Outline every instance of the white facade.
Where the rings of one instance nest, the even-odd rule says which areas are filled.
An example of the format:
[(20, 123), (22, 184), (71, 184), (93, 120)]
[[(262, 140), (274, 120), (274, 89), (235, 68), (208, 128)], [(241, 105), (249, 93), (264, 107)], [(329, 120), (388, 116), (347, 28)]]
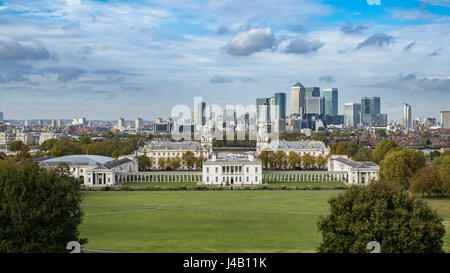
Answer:
[(223, 185), (262, 184), (262, 165), (260, 160), (255, 158), (254, 155), (233, 155), (226, 158), (217, 158), (214, 154), (212, 158), (203, 163), (202, 174), (202, 184), (218, 184)]
[(142, 147), (138, 151), (138, 155), (145, 155), (149, 157), (153, 161), (152, 168), (155, 169), (159, 169), (158, 160), (161, 158), (170, 158), (177, 157), (181, 158), (186, 151), (191, 151), (195, 157), (203, 156), (203, 158), (208, 158), (212, 150), (212, 145), (210, 145), (205, 141), (201, 143), (194, 141), (168, 142), (170, 141), (152, 141), (151, 143)]
[(257, 152), (258, 156), (262, 151), (274, 151), (272, 152), (283, 151), (287, 156), (291, 152), (295, 152), (302, 156), (307, 153), (313, 156), (327, 156), (330, 151), (330, 147), (326, 146), (324, 142), (318, 141), (311, 141), (307, 140), (297, 141), (273, 141), (273, 140), (269, 143), (268, 141), (270, 137), (269, 134), (259, 133), (257, 140)]
[(441, 128), (446, 129), (450, 129), (450, 111), (442, 111), (440, 112), (441, 116)]
[(332, 155), (328, 162), (328, 171), (335, 172), (344, 171), (348, 172), (348, 183), (355, 185), (364, 185), (369, 183), (370, 181), (378, 179), (378, 174), (379, 166), (372, 162), (359, 162), (349, 159), (347, 155)]

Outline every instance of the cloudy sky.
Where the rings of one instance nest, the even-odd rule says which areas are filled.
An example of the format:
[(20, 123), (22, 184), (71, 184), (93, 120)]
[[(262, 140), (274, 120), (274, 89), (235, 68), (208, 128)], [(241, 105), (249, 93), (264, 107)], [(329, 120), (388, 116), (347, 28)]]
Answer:
[(290, 87), (298, 81), (306, 86), (339, 87), (339, 107), (342, 114), (344, 102), (358, 102), (362, 96), (381, 96), (382, 112), (387, 113), (389, 119), (400, 120), (403, 102), (412, 105), (414, 117), (439, 117), (439, 110), (450, 110), (450, 0), (381, 0), (381, 5), (368, 5), (375, 0), (267, 0), (259, 1), (205, 0), (190, 1), (180, 0), (44, 0), (40, 1), (18, 0), (0, 0), (0, 111), (4, 111), (6, 119), (69, 118), (84, 116), (88, 119), (109, 119), (142, 117), (149, 120), (159, 117), (169, 117), (172, 106), (179, 104), (193, 105), (193, 96), (201, 96), (209, 103), (222, 105), (233, 104), (255, 104), (255, 97), (267, 97), (276, 92), (287, 92), (290, 100)]

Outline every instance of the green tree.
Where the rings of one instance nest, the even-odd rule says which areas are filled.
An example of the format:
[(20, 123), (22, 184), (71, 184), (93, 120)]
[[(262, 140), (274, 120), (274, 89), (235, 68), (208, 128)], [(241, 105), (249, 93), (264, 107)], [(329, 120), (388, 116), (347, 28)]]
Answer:
[(323, 169), (327, 163), (328, 161), (327, 157), (320, 155), (318, 156), (317, 156), (315, 160), (316, 164), (317, 165), (319, 169)]
[(299, 165), (300, 161), (300, 157), (298, 153), (293, 151), (291, 151), (288, 156), (288, 161), (287, 159), (288, 164), (291, 169), (296, 169)]
[(385, 157), (388, 152), (392, 149), (397, 147), (398, 146), (394, 141), (390, 140), (385, 140), (380, 143), (376, 145), (376, 147), (373, 152), (372, 157), (372, 161), (378, 164), (382, 163), (381, 162)]
[(29, 149), (27, 145), (22, 145), (21, 150), (15, 155), (15, 159), (16, 161), (20, 161), (30, 159), (32, 158), (31, 154), (29, 153)]
[(382, 253), (430, 253), (443, 252), (443, 238), (445, 234), (445, 229), (442, 223), (443, 219), (423, 201), (411, 195), (400, 187), (393, 184), (380, 181), (376, 181), (364, 186), (351, 186), (348, 190), (336, 197), (331, 198), (329, 202), (331, 209), (329, 215), (320, 218), (317, 226), (323, 238), (318, 250), (322, 253), (366, 253), (370, 251), (366, 248), (368, 243), (372, 241), (380, 242)]
[(8, 148), (9, 148), (9, 150), (13, 152), (17, 152), (20, 151), (25, 144), (21, 141), (15, 141), (11, 143)]
[(302, 157), (302, 159), (303, 165), (305, 169), (310, 169), (314, 166), (315, 162), (315, 158), (311, 155), (309, 153), (305, 153)]
[(179, 169), (181, 165), (181, 161), (180, 157), (177, 156), (175, 157), (168, 158), (167, 163), (167, 167), (171, 168), (175, 170)]
[(349, 155), (349, 154), (344, 145), (340, 143), (336, 146), (336, 147), (335, 151), (332, 153), (339, 155)]
[(410, 187), (409, 186), (409, 181), (416, 171), (425, 166), (426, 159), (422, 151), (416, 151), (412, 149), (408, 148), (399, 147), (399, 149), (394, 149), (388, 153), (384, 159), (381, 162), (379, 170), (380, 177), (386, 181), (392, 182), (401, 185), (406, 188)]
[(48, 139), (44, 141), (40, 146), (40, 150), (44, 151), (48, 151), (52, 149), (56, 142), (57, 144), (58, 140), (56, 139)]
[(162, 157), (158, 159), (158, 165), (160, 169), (166, 169), (167, 160), (164, 158)]
[(82, 136), (80, 140), (80, 144), (83, 145), (90, 144), (92, 143), (90, 137), (86, 135), (84, 136)]
[(121, 152), (117, 149), (116, 149), (112, 152), (111, 157), (115, 158), (119, 158), (121, 156)]
[(287, 160), (285, 152), (281, 151), (277, 151), (275, 154), (275, 160), (274, 158), (275, 163), (278, 168), (281, 168), (286, 165), (286, 162)]
[(372, 157), (372, 151), (370, 148), (360, 147), (356, 153), (352, 158), (356, 161), (370, 161)]
[(269, 168), (269, 164), (272, 169), (273, 165), (272, 163), (273, 157), (273, 151), (261, 151), (258, 157), (261, 161), (264, 168)]
[(196, 162), (195, 156), (193, 152), (191, 151), (187, 151), (183, 153), (181, 159), (181, 163), (190, 170), (191, 169), (193, 168)]
[(42, 169), (30, 160), (17, 163), (11, 160), (0, 161), (0, 198), (1, 202), (0, 211), (0, 252), (31, 253), (45, 253), (70, 252), (66, 248), (68, 241), (78, 241), (82, 246), (88, 240), (80, 238), (78, 228), (82, 220), (80, 183), (72, 177), (62, 175), (55, 169)]
[(435, 159), (432, 164), (433, 168), (434, 168), (439, 171), (440, 175), (443, 180), (443, 192), (448, 195), (450, 195), (450, 154), (448, 153), (444, 153), (443, 155)]
[(411, 179), (411, 190), (416, 193), (422, 193), (422, 195), (427, 194), (429, 197), (434, 194), (441, 194), (443, 191), (443, 182), (439, 173), (439, 171), (431, 167), (424, 167), (417, 171)]
[(145, 171), (151, 168), (152, 166), (153, 160), (147, 156), (146, 155), (142, 155), (137, 157), (138, 161), (138, 167), (140, 171)]
[(204, 158), (201, 154), (201, 156), (197, 157), (196, 158), (195, 164), (197, 169), (201, 169), (203, 165)]
[(69, 155), (82, 154), (83, 152), (82, 148), (79, 142), (75, 140), (66, 139), (62, 139), (55, 143), (51, 149), (50, 150), (50, 154), (53, 156), (62, 156)]

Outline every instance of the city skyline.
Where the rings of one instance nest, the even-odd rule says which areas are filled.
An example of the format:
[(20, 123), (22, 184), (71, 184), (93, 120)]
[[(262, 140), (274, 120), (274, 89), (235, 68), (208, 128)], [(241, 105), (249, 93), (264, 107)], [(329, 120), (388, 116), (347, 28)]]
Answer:
[[(414, 109), (414, 117), (433, 117), (439, 120), (440, 112), (446, 110), (450, 96), (449, 50), (450, 8), (447, 1), (382, 1), (380, 6), (368, 5), (366, 1), (283, 1), (282, 5), (274, 1), (243, 3), (239, 1), (203, 1), (187, 4), (180, 1), (93, 1), (83, 0), (30, 2), (21, 0), (12, 1), (6, 0), (0, 2), (0, 110), (4, 114), (4, 119), (69, 119), (83, 115), (90, 120), (115, 120), (120, 117), (133, 120), (138, 116), (148, 120), (170, 116), (170, 108), (177, 104), (192, 105), (193, 96), (202, 96), (208, 103), (220, 105), (235, 104), (249, 105), (255, 103), (255, 98), (268, 97), (281, 92), (287, 94), (286, 101), (291, 102), (290, 89), (299, 80), (303, 85), (339, 89), (339, 114), (344, 114), (344, 102), (358, 102), (363, 97), (382, 97), (381, 113), (388, 113), (388, 118), (398, 121), (403, 117), (402, 104), (405, 97)], [(292, 113), (288, 102), (285, 112)]]

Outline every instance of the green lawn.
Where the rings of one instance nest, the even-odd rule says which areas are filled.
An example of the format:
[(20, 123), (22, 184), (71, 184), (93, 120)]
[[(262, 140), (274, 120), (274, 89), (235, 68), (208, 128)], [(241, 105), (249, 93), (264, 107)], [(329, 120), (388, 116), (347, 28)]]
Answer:
[[(328, 191), (160, 191), (85, 192), (82, 205), (85, 213), (84, 221), (80, 227), (81, 237), (87, 237), (89, 241), (85, 248), (129, 252), (314, 252), (322, 239), (316, 228), (316, 223), (320, 215), (328, 212), (328, 199), (343, 191), (330, 190)], [(450, 217), (450, 200), (429, 200), (432, 207), (436, 208), (442, 217)], [(446, 251), (450, 251), (450, 239), (447, 232), (445, 244)], [(447, 231), (450, 231), (447, 220)]]

